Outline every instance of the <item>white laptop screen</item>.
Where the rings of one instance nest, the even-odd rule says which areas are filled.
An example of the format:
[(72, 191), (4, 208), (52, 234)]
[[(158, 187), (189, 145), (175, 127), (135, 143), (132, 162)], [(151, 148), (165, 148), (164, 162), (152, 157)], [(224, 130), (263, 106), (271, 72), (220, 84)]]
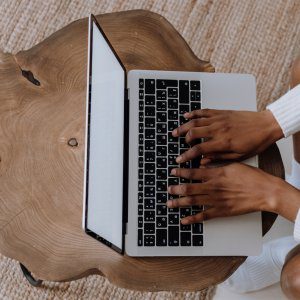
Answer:
[(86, 179), (86, 229), (92, 232), (122, 250), (122, 241), (123, 185), (123, 165), (124, 121), (124, 101), (125, 73), (123, 68), (100, 30), (91, 16), (89, 26), (89, 84), (88, 103), (89, 107), (88, 128)]

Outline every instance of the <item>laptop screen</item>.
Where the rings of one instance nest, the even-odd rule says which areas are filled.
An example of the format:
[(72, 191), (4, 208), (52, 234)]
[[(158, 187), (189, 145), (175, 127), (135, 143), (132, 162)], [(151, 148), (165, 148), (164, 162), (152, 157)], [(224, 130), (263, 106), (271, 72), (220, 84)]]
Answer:
[(123, 67), (118, 60), (99, 26), (96, 22), (93, 16), (90, 16), (89, 27), (89, 60), (88, 65), (89, 69), (87, 105), (89, 112), (88, 117), (86, 167), (85, 205), (86, 229), (87, 232), (91, 231), (100, 240), (111, 246), (122, 249), (122, 245), (123, 181), (124, 106), (125, 73)]

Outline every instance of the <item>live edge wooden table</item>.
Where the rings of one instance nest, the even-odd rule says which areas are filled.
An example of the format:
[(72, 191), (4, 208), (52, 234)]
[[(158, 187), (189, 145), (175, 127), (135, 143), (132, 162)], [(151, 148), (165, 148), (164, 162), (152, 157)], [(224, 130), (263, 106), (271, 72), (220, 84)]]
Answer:
[[(81, 229), (84, 153), (84, 140), (87, 44), (87, 18), (74, 22), (55, 33), (41, 43), (28, 50), (15, 55), (0, 52), (0, 251), (3, 255), (16, 259), (40, 279), (55, 281), (66, 281), (97, 273), (106, 276), (112, 284), (131, 289), (152, 291), (165, 290), (182, 291), (199, 290), (223, 281), (244, 261), (246, 257), (188, 257), (134, 258), (123, 256), (85, 234)], [(213, 72), (214, 68), (207, 62), (199, 60), (179, 34), (162, 16), (148, 11), (139, 10), (101, 15), (97, 18), (127, 70), (134, 69), (180, 70)], [(260, 168), (279, 177), (285, 176), (279, 150), (274, 145), (260, 156)], [(263, 213), (263, 235), (269, 230), (277, 216), (270, 213)], [(114, 124), (107, 124), (106, 131)]]

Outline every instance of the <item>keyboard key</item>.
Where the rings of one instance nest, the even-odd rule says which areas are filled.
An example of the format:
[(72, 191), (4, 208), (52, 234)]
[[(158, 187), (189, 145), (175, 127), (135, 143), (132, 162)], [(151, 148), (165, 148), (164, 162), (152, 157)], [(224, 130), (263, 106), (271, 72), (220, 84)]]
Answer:
[(139, 79), (139, 88), (142, 89), (144, 88), (144, 79)]
[(191, 233), (189, 232), (181, 232), (180, 235), (180, 245), (183, 246), (191, 246)]
[(201, 106), (200, 102), (191, 102), (191, 111), (195, 110), (199, 110), (201, 107)]
[(190, 109), (189, 105), (181, 104), (179, 106), (179, 114), (182, 115), (185, 113), (190, 111)]
[(144, 234), (154, 234), (155, 232), (155, 223), (145, 223), (144, 226)]
[(155, 185), (155, 175), (145, 175), (145, 179), (144, 181), (145, 185)]
[(143, 152), (143, 147), (141, 144), (139, 147), (139, 156), (143, 156), (144, 150)]
[(177, 155), (168, 155), (168, 165), (177, 165), (176, 161)]
[(203, 235), (193, 235), (192, 239), (193, 241), (193, 246), (203, 246)]
[[(157, 180), (166, 180), (167, 178), (167, 169), (157, 169), (156, 174), (156, 176)], [(164, 158), (165, 160), (166, 162), (166, 158)]]
[(155, 129), (145, 129), (145, 139), (155, 139)]
[(143, 226), (143, 218), (142, 217), (138, 217), (138, 228), (142, 228)]
[(157, 111), (166, 111), (167, 109), (167, 102), (165, 101), (157, 101), (156, 107)]
[(184, 218), (191, 215), (191, 208), (189, 207), (185, 207), (187, 208), (180, 208), (180, 218)]
[(182, 103), (189, 103), (189, 82), (185, 80), (180, 80), (179, 83), (179, 102)]
[(145, 210), (144, 213), (144, 221), (147, 222), (151, 222), (155, 221), (155, 211), (153, 210)]
[(171, 213), (179, 213), (179, 208), (168, 208), (168, 212)]
[(203, 223), (194, 223), (196, 224), (192, 224), (192, 232), (195, 234), (202, 234), (203, 232)]
[(143, 112), (139, 112), (139, 122), (143, 122), (144, 118), (144, 116)]
[(168, 153), (173, 154), (178, 154), (178, 144), (174, 143), (170, 143), (168, 146)]
[(156, 184), (156, 188), (158, 192), (163, 192), (167, 190), (167, 181), (157, 181)]
[(161, 215), (167, 215), (167, 206), (165, 205), (157, 205), (156, 208), (156, 213), (158, 216)]
[(138, 191), (141, 192), (143, 191), (143, 181), (139, 180), (138, 183)]
[(156, 219), (156, 227), (160, 228), (165, 227), (167, 227), (167, 219), (166, 215), (165, 217), (158, 216)]
[(165, 112), (157, 112), (156, 117), (157, 122), (166, 122), (167, 120), (167, 113)]
[(139, 101), (139, 110), (142, 111), (143, 111), (144, 107), (144, 102), (143, 101)]
[(145, 94), (155, 94), (155, 80), (153, 79), (146, 79), (145, 82)]
[(144, 123), (139, 123), (139, 133), (142, 134), (144, 129)]
[(145, 167), (144, 165), (145, 170), (145, 174), (154, 174), (155, 172), (155, 163), (145, 163)]
[(182, 125), (188, 122), (189, 121), (182, 116), (180, 116), (179, 119), (179, 125)]
[(143, 203), (143, 194), (144, 193), (140, 192), (138, 194), (138, 203)]
[(193, 90), (200, 90), (200, 81), (191, 81), (190, 84), (190, 89)]
[(145, 120), (145, 127), (148, 128), (155, 128), (155, 118), (153, 117), (146, 117)]
[(179, 244), (179, 226), (168, 226), (168, 242), (169, 240), (168, 245), (171, 246), (178, 246)]
[(157, 145), (167, 145), (167, 136), (164, 134), (157, 134), (156, 137), (156, 141)]
[(173, 185), (178, 185), (179, 183), (179, 178), (177, 177), (169, 177), (168, 180), (168, 186)]
[(179, 214), (168, 214), (168, 224), (171, 225), (175, 225), (179, 224)]
[(154, 246), (155, 244), (155, 235), (144, 235), (144, 246)]
[(177, 87), (178, 85), (178, 81), (176, 80), (156, 80), (156, 86), (157, 84), (156, 88), (159, 89), (166, 89), (168, 87)]
[(190, 231), (191, 229), (191, 225), (190, 224), (186, 225), (184, 225), (180, 223), (180, 230), (183, 231)]
[[(158, 168), (167, 168), (167, 159), (164, 157), (158, 157), (156, 160), (157, 169)], [(159, 176), (161, 180), (162, 179), (167, 179), (163, 177), (167, 176), (167, 170), (157, 170), (157, 172), (161, 172), (165, 173), (165, 176)], [(164, 178), (161, 178), (162, 177)]]
[(141, 101), (144, 97), (144, 91), (143, 90), (139, 90), (139, 98)]
[(144, 196), (147, 197), (155, 197), (155, 187), (153, 186), (147, 186), (145, 187), (144, 188)]
[(189, 145), (185, 142), (185, 138), (184, 137), (180, 137), (179, 140), (180, 144), (180, 148), (186, 148), (184, 149), (189, 148)]
[(168, 88), (168, 98), (178, 98), (178, 88)]
[(180, 168), (190, 168), (190, 161), (186, 161), (186, 162), (180, 164)]
[(145, 105), (150, 105), (154, 106), (155, 104), (155, 96), (151, 95), (146, 95), (145, 98)]
[(199, 168), (200, 164), (200, 159), (202, 158), (199, 157), (197, 158), (196, 158), (191, 161), (191, 165), (193, 165), (190, 167), (195, 168)]
[(138, 172), (138, 178), (139, 180), (143, 180), (143, 169), (139, 169)]
[(145, 150), (153, 150), (151, 151), (155, 150), (155, 140), (145, 140)]
[(165, 229), (157, 229), (156, 232), (156, 246), (167, 246), (167, 230)]
[(166, 203), (167, 199), (167, 193), (156, 193), (156, 202), (159, 203)]
[(145, 198), (144, 201), (144, 208), (147, 209), (155, 209), (155, 199), (153, 198)]
[(195, 101), (196, 99), (196, 92), (195, 91), (191, 91), (190, 93), (190, 97), (191, 101)]
[(157, 100), (166, 100), (166, 90), (157, 90), (156, 92), (156, 96)]
[(196, 92), (196, 100), (200, 102), (201, 100), (201, 96), (200, 92)]
[(142, 229), (138, 229), (138, 246), (143, 246), (143, 230)]
[(153, 106), (146, 106), (145, 109), (145, 116), (150, 117), (150, 116), (153, 117), (155, 116), (155, 107)]
[(144, 138), (143, 134), (139, 134), (139, 144), (142, 145), (143, 144)]
[(178, 111), (176, 110), (168, 110), (168, 119), (171, 120), (178, 120)]
[(172, 133), (170, 131), (168, 134), (168, 140), (169, 144), (171, 142), (178, 142), (178, 137), (173, 137)]
[(138, 205), (138, 215), (143, 215), (143, 205)]
[(172, 131), (176, 128), (178, 127), (178, 121), (168, 121), (168, 131)]
[(157, 156), (166, 156), (167, 154), (167, 147), (165, 146), (157, 146), (156, 152)]
[(139, 168), (142, 168), (143, 166), (143, 157), (139, 157), (138, 160), (138, 164)]
[(153, 151), (149, 152), (151, 151), (145, 151), (145, 155), (144, 153), (145, 158), (145, 162), (155, 162), (155, 152)]
[(167, 124), (165, 123), (157, 123), (156, 126), (156, 131), (157, 133), (166, 134), (167, 132)]

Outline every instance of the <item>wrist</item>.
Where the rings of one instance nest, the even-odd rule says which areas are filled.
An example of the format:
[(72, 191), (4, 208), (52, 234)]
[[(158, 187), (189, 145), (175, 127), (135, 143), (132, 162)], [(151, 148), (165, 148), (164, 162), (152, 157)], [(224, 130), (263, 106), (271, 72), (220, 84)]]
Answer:
[(271, 183), (272, 187), (270, 192), (266, 198), (264, 203), (266, 208), (262, 210), (273, 212), (293, 222), (294, 222), (298, 211), (300, 207), (300, 191), (289, 184), (285, 181), (279, 178), (274, 177)]
[(272, 111), (267, 109), (267, 110), (261, 112), (261, 116), (262, 115), (265, 122), (264, 123), (265, 127), (264, 128), (266, 131), (267, 139), (271, 142), (269, 143), (274, 143), (284, 137), (284, 133), (283, 133), (282, 129), (277, 121), (274, 116), (272, 112)]

